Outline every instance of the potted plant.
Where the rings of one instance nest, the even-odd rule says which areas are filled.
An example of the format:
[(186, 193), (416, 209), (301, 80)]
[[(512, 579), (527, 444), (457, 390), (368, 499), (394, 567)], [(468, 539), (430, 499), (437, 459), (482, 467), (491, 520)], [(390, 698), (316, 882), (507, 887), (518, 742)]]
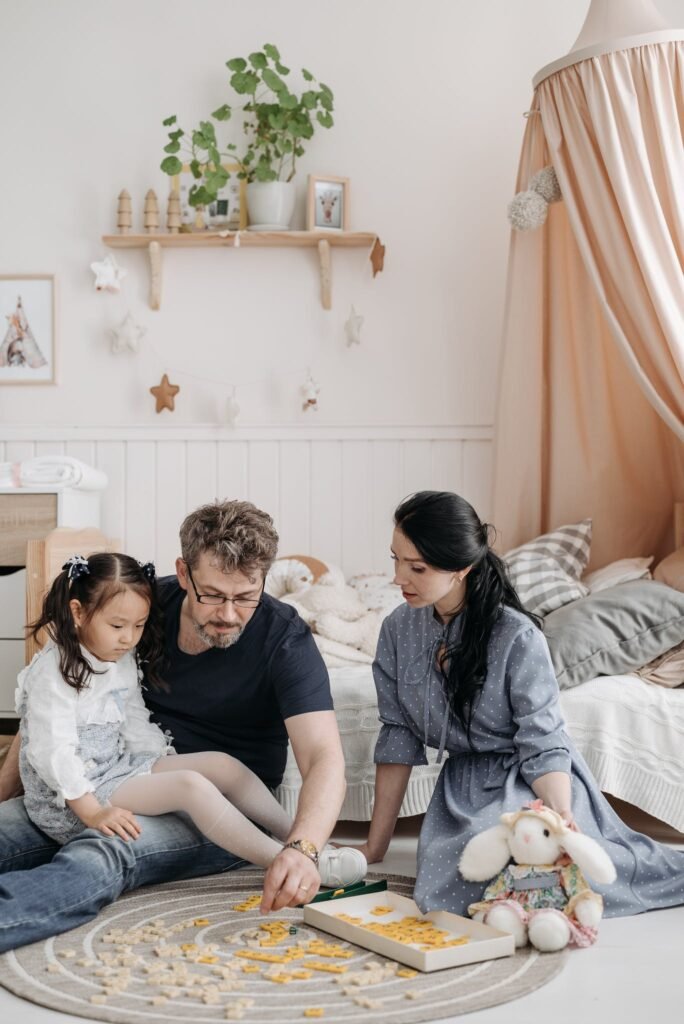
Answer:
[[(262, 50), (227, 61), (232, 89), (246, 101), (236, 109), (243, 114), (242, 127), (246, 140), (242, 150), (233, 141), (220, 150), (214, 123), (210, 120), (200, 122), (198, 127), (188, 134), (178, 124), (175, 114), (162, 122), (170, 130), (161, 169), (170, 176), (180, 174), (184, 162), (189, 164), (195, 182), (189, 192), (189, 204), (197, 208), (212, 203), (228, 179), (229, 173), (224, 166), (225, 157), (239, 166), (238, 177), (247, 181), (247, 199), (251, 229), (283, 230), (289, 227), (294, 205), (294, 179), (298, 158), (304, 154), (304, 143), (312, 138), (317, 125), (329, 129), (333, 124), (333, 93), (327, 85), (317, 81), (309, 71), (302, 69), (305, 86), (299, 95), (288, 87), (286, 80), (291, 70), (282, 64), (278, 48), (266, 43)], [(210, 115), (214, 122), (226, 122), (232, 118), (235, 110), (226, 102)]]

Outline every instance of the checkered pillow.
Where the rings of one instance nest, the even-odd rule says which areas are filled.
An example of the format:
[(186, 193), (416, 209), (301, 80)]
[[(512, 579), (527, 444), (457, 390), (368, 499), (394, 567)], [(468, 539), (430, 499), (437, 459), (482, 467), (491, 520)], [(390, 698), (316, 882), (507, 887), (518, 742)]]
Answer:
[(547, 534), (541, 536), (508, 552), (504, 556), (511, 580), (523, 604), (529, 611), (542, 616), (586, 595), (589, 589), (578, 580), (589, 562), (592, 528), (592, 519), (586, 519), (579, 523), (563, 526)]

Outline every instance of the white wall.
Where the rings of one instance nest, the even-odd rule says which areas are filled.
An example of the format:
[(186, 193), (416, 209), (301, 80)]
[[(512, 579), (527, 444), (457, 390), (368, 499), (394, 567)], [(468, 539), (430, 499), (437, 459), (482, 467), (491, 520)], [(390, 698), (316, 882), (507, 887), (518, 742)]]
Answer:
[[(584, 20), (589, 0), (327, 0), (262, 0), (250, 5), (241, 0), (120, 0), (115, 4), (78, 0), (2, 0), (0, 11), (2, 124), (0, 274), (54, 272), (59, 282), (59, 382), (57, 387), (0, 387), (0, 449), (6, 459), (44, 451), (79, 451), (108, 466), (113, 479), (105, 500), (105, 526), (143, 548), (136, 508), (153, 508), (157, 550), (170, 559), (179, 517), (189, 503), (212, 498), (227, 471), (188, 470), (195, 443), (257, 443), (300, 429), (307, 495), (321, 490), (316, 444), (369, 442), (356, 479), (375, 479), (385, 428), (391, 427), (392, 469), (374, 488), (373, 523), (389, 517), (396, 487), (461, 487), (487, 517), (496, 372), (509, 233), (507, 217), (534, 72), (569, 50)], [(161, 311), (149, 310), (147, 265), (142, 251), (115, 253), (128, 272), (121, 295), (95, 294), (90, 263), (106, 254), (100, 236), (116, 231), (116, 196), (125, 186), (133, 197), (138, 231), (147, 188), (165, 198), (169, 180), (158, 170), (166, 135), (160, 121), (175, 112), (186, 129), (231, 97), (225, 61), (268, 42), (276, 43), (290, 68), (308, 67), (335, 91), (335, 128), (318, 133), (299, 166), (297, 226), (302, 227), (307, 172), (351, 177), (352, 228), (378, 232), (387, 247), (386, 270), (373, 281), (363, 250), (333, 252), (333, 311), (321, 310), (315, 253), (306, 250), (166, 251)], [(339, 514), (323, 558), (340, 554), (348, 569), (361, 569), (360, 551), (378, 568), (385, 535), (374, 525), (357, 534)], [(137, 470), (145, 444), (153, 444), (164, 468), (171, 469), (163, 433), (183, 445), (183, 479), (170, 502)], [(287, 496), (289, 456), (270, 451), (278, 470), (277, 510), (288, 539), (317, 543), (322, 505), (312, 502), (306, 535)], [(139, 355), (112, 355), (107, 333), (129, 310), (148, 330)], [(148, 390), (166, 372), (181, 388), (175, 412), (156, 415)], [(322, 387), (318, 414), (303, 414), (298, 390), (309, 366)], [(365, 318), (361, 347), (347, 348), (342, 327), (352, 304)], [(237, 434), (221, 428), (227, 395), (235, 384), (242, 413)], [(661, 0), (661, 10), (676, 19), (683, 0)], [(416, 445), (429, 445), (429, 470)], [(259, 483), (254, 498), (272, 493)], [(263, 464), (256, 479), (268, 481)]]
[[(485, 0), (427, 0), (418, 6), (405, 0), (260, 0), (252, 5), (226, 0), (120, 0), (115, 5), (81, 0), (2, 0), (0, 15), (3, 148), (0, 272), (56, 272), (60, 288), (59, 387), (1, 389), (0, 423), (113, 424), (220, 423), (230, 384), (237, 384), (243, 425), (306, 423), (297, 391), (309, 365), (322, 386), (318, 424), (491, 424), (508, 239), (506, 216), (534, 71), (569, 48), (583, 21), (587, 0)], [(351, 177), (353, 228), (378, 232), (387, 246), (386, 271), (373, 281), (363, 251), (334, 252), (332, 312), (321, 310), (314, 251), (171, 251), (165, 255), (162, 309), (153, 313), (147, 306), (148, 271), (142, 251), (115, 253), (128, 272), (121, 295), (95, 294), (89, 263), (105, 254), (100, 235), (116, 231), (116, 197), (123, 186), (131, 192), (138, 226), (147, 187), (166, 197), (169, 180), (158, 170), (166, 135), (160, 121), (174, 112), (188, 128), (230, 97), (225, 60), (257, 48), (274, 41), (291, 68), (308, 67), (335, 91), (336, 127), (316, 136), (300, 166), (298, 225), (303, 224), (306, 172), (341, 174)], [(112, 356), (106, 332), (129, 311), (148, 329), (139, 356)], [(174, 414), (156, 415), (149, 389), (165, 371), (182, 388)], [(361, 348), (347, 349), (342, 328), (351, 303), (366, 317)]]

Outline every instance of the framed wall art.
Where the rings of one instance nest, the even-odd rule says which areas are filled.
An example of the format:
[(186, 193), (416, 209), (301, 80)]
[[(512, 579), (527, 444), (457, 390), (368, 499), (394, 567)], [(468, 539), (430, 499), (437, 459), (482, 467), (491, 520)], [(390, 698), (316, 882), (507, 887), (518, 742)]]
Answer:
[(54, 275), (30, 274), (0, 274), (0, 384), (56, 384), (56, 287)]
[(183, 165), (182, 171), (172, 178), (172, 188), (178, 192), (180, 198), (182, 231), (225, 230), (244, 230), (247, 224), (246, 182), (236, 177), (240, 169), (238, 164), (227, 163), (222, 165), (229, 174), (228, 181), (218, 193), (216, 200), (207, 206), (194, 207), (189, 204), (189, 196), (192, 186), (201, 182), (193, 176), (188, 164)]
[(329, 176), (325, 177), (309, 175), (308, 182), (307, 223), (307, 230), (312, 231), (326, 230), (335, 231), (344, 231), (349, 230), (349, 178)]

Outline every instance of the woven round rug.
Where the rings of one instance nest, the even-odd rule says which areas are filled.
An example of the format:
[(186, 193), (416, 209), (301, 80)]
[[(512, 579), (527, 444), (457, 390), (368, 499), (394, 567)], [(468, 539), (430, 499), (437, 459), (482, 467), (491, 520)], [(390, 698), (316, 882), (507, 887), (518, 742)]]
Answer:
[[(411, 971), (363, 948), (344, 943), (353, 956), (344, 960), (316, 956), (323, 969), (307, 970), (311, 956), (284, 965), (252, 958), (256, 952), (263, 956), (263, 926), (282, 921), (288, 930), (285, 945), (323, 939), (327, 943), (340, 941), (303, 923), (302, 910), (284, 910), (263, 918), (257, 911), (264, 871), (249, 867), (231, 873), (137, 890), (120, 898), (88, 925), (0, 956), (0, 984), (18, 996), (57, 1011), (96, 1020), (135, 1024), (159, 1022), (210, 1022), (232, 1020), (293, 1024), (312, 1017), (334, 1024), (361, 1019), (386, 1024), (406, 1024), (440, 1020), (517, 999), (551, 980), (562, 968), (565, 953), (541, 955), (529, 946), (508, 957), (424, 974)], [(391, 891), (411, 897), (415, 879), (394, 875), (367, 877), (386, 878)], [(278, 944), (267, 950), (277, 957)]]

